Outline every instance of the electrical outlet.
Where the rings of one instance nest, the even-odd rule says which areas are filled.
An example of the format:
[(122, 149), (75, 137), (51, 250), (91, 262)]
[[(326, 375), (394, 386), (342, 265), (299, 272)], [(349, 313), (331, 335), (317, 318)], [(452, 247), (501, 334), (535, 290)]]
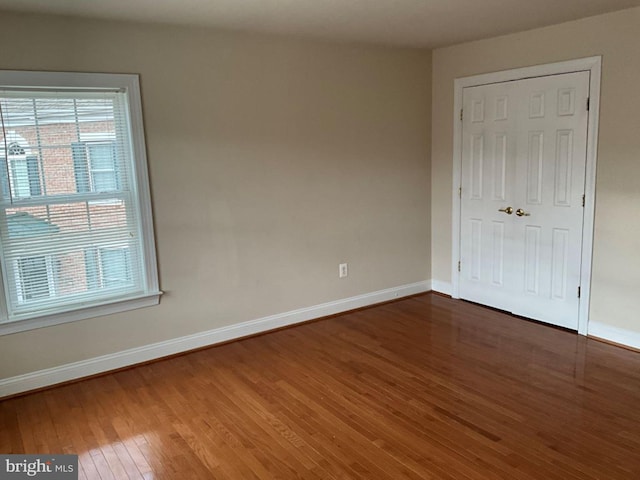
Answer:
[(339, 264), (339, 278), (344, 278), (348, 276), (348, 264), (346, 263), (341, 263), (343, 264)]

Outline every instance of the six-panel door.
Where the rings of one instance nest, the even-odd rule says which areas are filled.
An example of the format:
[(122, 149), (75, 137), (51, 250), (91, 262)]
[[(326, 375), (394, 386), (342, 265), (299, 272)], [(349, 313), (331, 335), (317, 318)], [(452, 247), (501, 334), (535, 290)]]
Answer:
[(460, 297), (567, 328), (577, 329), (583, 210), (588, 110), (589, 72), (577, 72), (467, 88), (463, 89), (463, 106), (461, 224), (461, 254)]

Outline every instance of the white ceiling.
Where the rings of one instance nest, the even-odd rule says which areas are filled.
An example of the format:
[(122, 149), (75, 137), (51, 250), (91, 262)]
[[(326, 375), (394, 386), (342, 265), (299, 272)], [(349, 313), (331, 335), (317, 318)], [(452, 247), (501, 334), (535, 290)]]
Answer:
[(550, 25), (640, 5), (640, 0), (0, 0), (0, 9), (18, 11), (56, 13), (92, 17), (219, 27), (227, 29), (289, 34), (346, 41), (357, 41), (380, 44), (425, 47), (437, 47)]

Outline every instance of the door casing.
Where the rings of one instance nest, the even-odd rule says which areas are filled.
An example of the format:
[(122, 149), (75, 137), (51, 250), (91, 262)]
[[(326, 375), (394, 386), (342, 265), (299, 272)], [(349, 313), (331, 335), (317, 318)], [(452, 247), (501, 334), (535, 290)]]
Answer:
[(590, 71), (589, 100), (589, 117), (587, 131), (587, 144), (585, 182), (585, 196), (580, 283), (581, 291), (578, 321), (578, 334), (587, 335), (588, 329), (592, 266), (595, 203), (596, 169), (600, 95), (601, 64), (602, 60), (601, 55), (586, 58), (503, 71), (461, 78), (454, 80), (454, 124), (452, 210), (452, 286), (451, 293), (453, 298), (459, 298), (459, 277), (458, 264), (460, 257), (461, 203), (460, 194), (462, 167), (462, 122), (460, 116), (463, 99), (463, 88), (551, 75), (584, 71)]

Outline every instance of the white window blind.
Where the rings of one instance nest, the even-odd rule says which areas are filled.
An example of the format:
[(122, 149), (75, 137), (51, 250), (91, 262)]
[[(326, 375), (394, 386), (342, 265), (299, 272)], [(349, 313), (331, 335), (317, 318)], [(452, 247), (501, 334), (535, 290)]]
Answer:
[(48, 87), (44, 85), (5, 87), (0, 86), (0, 223), (0, 244), (5, 316), (0, 322), (10, 322), (55, 315), (64, 322), (64, 313), (158, 294), (146, 172), (146, 159), (135, 158), (145, 153), (134, 147), (142, 143), (133, 137), (130, 90), (123, 88)]

